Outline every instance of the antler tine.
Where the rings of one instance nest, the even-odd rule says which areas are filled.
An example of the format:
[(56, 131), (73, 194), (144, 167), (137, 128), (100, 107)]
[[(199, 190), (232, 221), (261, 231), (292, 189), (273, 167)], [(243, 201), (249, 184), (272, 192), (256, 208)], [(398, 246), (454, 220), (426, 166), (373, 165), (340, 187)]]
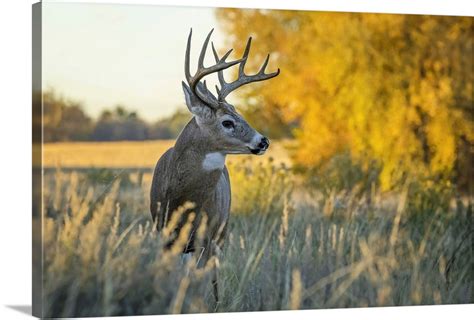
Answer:
[[(200, 53), (198, 61), (198, 68), (194, 76), (191, 76), (190, 69), (190, 49), (191, 45), (192, 29), (191, 30), (188, 39), (185, 58), (185, 73), (188, 84), (192, 92), (193, 92), (204, 102), (212, 108), (218, 108), (219, 104), (217, 100), (207, 89), (206, 86), (198, 86), (200, 80), (207, 75), (218, 72), (237, 64), (243, 60), (241, 59), (229, 62), (225, 61), (232, 51), (232, 49), (227, 52), (222, 58), (217, 60), (215, 65), (208, 67), (204, 67), (204, 61), (205, 55), (210, 38), (214, 29), (211, 30), (207, 36)], [(205, 91), (206, 92), (201, 92), (201, 88)]]
[[(223, 87), (226, 83), (225, 79), (224, 78), (223, 72), (222, 70), (218, 72), (218, 79), (220, 83), (221, 87)], [(216, 63), (219, 62), (220, 59), (219, 58), (216, 50), (213, 43), (211, 43), (212, 48), (213, 52), (216, 62)], [(218, 95), (220, 91), (216, 85), (216, 89), (218, 93)], [(232, 50), (233, 49), (229, 50), (228, 55)]]
[(267, 54), (267, 56), (262, 66), (256, 76), (258, 75), (263, 77), (262, 78), (255, 81), (259, 81), (268, 79), (272, 78), (276, 76), (280, 73), (280, 69), (278, 67), (277, 71), (269, 74), (266, 74), (265, 71), (267, 65), (269, 61), (270, 55), (271, 54)]
[(244, 51), (243, 58), (244, 59), (242, 63), (239, 66), (239, 76), (242, 75), (244, 75), (244, 69), (249, 53), (251, 45), (252, 37), (249, 37), (248, 41), (247, 42), (246, 47)]
[[(244, 85), (252, 82), (256, 82), (270, 79), (279, 75), (280, 69), (275, 72), (268, 74), (264, 73), (269, 61), (270, 55), (268, 54), (265, 60), (260, 69), (256, 74), (249, 76), (245, 74), (244, 69), (249, 53), (251, 45), (252, 37), (249, 37), (244, 53), (239, 66), (239, 74), (237, 80), (230, 83), (225, 82), (223, 77), (223, 73), (221, 70), (219, 73), (219, 78), (221, 86), (221, 90), (218, 93), (218, 97), (220, 101), (223, 101), (228, 94), (240, 87)], [(217, 53), (213, 46), (214, 55), (217, 62), (218, 58)]]
[(189, 85), (191, 79), (190, 68), (190, 52), (192, 33), (192, 27), (188, 36), (186, 51), (185, 56), (185, 73), (186, 79), (188, 82)]
[(198, 62), (198, 70), (200, 69), (204, 69), (204, 59), (208, 44), (211, 36), (214, 30), (214, 27), (209, 33), (206, 38), (204, 42), (203, 46), (201, 50)]
[(266, 58), (260, 69), (258, 73), (259, 73), (259, 74), (263, 72), (264, 74), (264, 72), (269, 60), (270, 54), (267, 54)]

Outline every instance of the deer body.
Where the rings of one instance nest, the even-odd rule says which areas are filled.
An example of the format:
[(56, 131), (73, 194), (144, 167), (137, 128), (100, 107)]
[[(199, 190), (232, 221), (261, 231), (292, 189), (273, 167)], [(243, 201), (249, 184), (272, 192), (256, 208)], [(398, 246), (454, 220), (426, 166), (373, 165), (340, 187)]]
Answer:
[[(209, 137), (202, 134), (195, 118), (193, 118), (186, 126), (178, 138), (174, 147), (169, 149), (159, 160), (155, 169), (151, 192), (151, 211), (154, 220), (158, 218), (158, 228), (161, 229), (166, 223), (165, 219), (167, 214), (169, 219), (171, 214), (180, 206), (189, 201), (196, 205), (193, 210), (198, 216), (193, 225), (193, 231), (197, 228), (200, 220), (199, 213), (205, 212), (208, 218), (206, 244), (202, 262), (205, 263), (212, 252), (211, 245), (213, 241), (217, 246), (221, 246), (225, 235), (226, 227), (229, 216), (231, 200), (231, 193), (229, 175), (224, 163), (226, 155), (218, 151), (208, 141)], [(182, 250), (186, 253), (195, 251), (194, 244), (194, 237), (190, 237), (187, 247)]]
[[(152, 217), (159, 232), (167, 225), (176, 209), (188, 202), (192, 202), (195, 215), (188, 241), (182, 249), (183, 254), (200, 250), (200, 266), (204, 266), (211, 256), (215, 256), (223, 244), (230, 212), (231, 194), (229, 175), (225, 163), (228, 154), (263, 154), (269, 146), (269, 140), (254, 129), (245, 120), (224, 98), (231, 92), (243, 85), (253, 82), (266, 80), (278, 75), (280, 70), (266, 75), (265, 70), (269, 59), (268, 55), (258, 74), (248, 76), (243, 72), (250, 48), (251, 38), (249, 38), (242, 58), (231, 62), (225, 62), (232, 50), (228, 51), (221, 59), (212, 44), (212, 49), (217, 64), (205, 68), (203, 62), (212, 30), (207, 37), (201, 50), (196, 73), (192, 76), (190, 72), (190, 52), (192, 31), (189, 35), (185, 58), (185, 74), (187, 82), (182, 83), (186, 104), (189, 110), (194, 116), (179, 135), (174, 147), (170, 149), (159, 159), (154, 172), (150, 195), (150, 208)], [(204, 77), (213, 73), (217, 73), (221, 87), (217, 89), (217, 97), (208, 90), (205, 81), (201, 81)], [(195, 235), (205, 212), (207, 219), (207, 226), (203, 243), (195, 244)], [(239, 75), (237, 80), (227, 83), (224, 79), (223, 70), (235, 65), (239, 65)], [(213, 281), (215, 298), (217, 302), (217, 275)], [(185, 223), (186, 218), (178, 223), (176, 234)]]

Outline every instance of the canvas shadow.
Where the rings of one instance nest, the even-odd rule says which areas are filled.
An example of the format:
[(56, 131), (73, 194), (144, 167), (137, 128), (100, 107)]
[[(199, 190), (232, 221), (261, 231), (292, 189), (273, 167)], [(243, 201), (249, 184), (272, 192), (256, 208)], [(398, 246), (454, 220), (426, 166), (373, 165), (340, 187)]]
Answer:
[(24, 314), (32, 316), (32, 306), (30, 305), (6, 305), (6, 307), (17, 311)]

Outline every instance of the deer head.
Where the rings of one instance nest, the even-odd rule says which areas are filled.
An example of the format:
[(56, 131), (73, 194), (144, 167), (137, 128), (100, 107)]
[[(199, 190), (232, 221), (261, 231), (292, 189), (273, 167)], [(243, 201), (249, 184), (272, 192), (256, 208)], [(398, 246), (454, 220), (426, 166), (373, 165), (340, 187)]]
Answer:
[[(225, 99), (230, 93), (243, 85), (272, 78), (278, 75), (280, 70), (267, 74), (265, 70), (269, 60), (268, 54), (259, 72), (253, 75), (246, 75), (244, 70), (251, 46), (251, 37), (249, 38), (242, 58), (231, 62), (225, 62), (233, 49), (229, 50), (220, 59), (212, 43), (212, 48), (216, 63), (208, 67), (204, 67), (204, 59), (213, 28), (205, 40), (199, 56), (197, 70), (193, 77), (190, 72), (190, 57), (192, 29), (189, 34), (185, 57), (185, 73), (187, 84), (182, 82), (187, 107), (196, 118), (199, 127), (203, 135), (210, 137), (209, 144), (213, 144), (213, 149), (224, 154), (263, 154), (269, 146), (269, 140), (254, 129), (247, 122), (236, 110), (234, 106), (228, 103)], [(217, 72), (220, 88), (216, 85), (217, 97), (208, 90), (205, 80), (201, 82), (204, 77)], [(239, 65), (239, 72), (237, 80), (229, 83), (224, 80), (223, 70), (235, 65)]]

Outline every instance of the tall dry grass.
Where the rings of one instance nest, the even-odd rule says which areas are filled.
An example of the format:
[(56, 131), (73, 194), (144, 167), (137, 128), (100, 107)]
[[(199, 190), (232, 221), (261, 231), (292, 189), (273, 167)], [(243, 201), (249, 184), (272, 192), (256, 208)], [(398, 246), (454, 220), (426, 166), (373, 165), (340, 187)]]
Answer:
[[(219, 264), (221, 303), (215, 308), (210, 282), (211, 264), (201, 270), (194, 267), (198, 256), (186, 259), (179, 254), (179, 250), (163, 251), (166, 234), (156, 235), (148, 210), (149, 179), (130, 174), (97, 181), (86, 174), (58, 172), (45, 176), (44, 267), (44, 299), (46, 316), (55, 317), (241, 311), (457, 303), (473, 303), (473, 249), (472, 208), (469, 203), (450, 192), (447, 206), (443, 199), (447, 195), (436, 190), (419, 190), (407, 185), (401, 192), (387, 196), (372, 188), (362, 193), (359, 188), (322, 192), (312, 201), (291, 171), (282, 165), (269, 162), (259, 164), (243, 162), (230, 164), (234, 201), (227, 240)], [(187, 238), (186, 227), (181, 236)]]

